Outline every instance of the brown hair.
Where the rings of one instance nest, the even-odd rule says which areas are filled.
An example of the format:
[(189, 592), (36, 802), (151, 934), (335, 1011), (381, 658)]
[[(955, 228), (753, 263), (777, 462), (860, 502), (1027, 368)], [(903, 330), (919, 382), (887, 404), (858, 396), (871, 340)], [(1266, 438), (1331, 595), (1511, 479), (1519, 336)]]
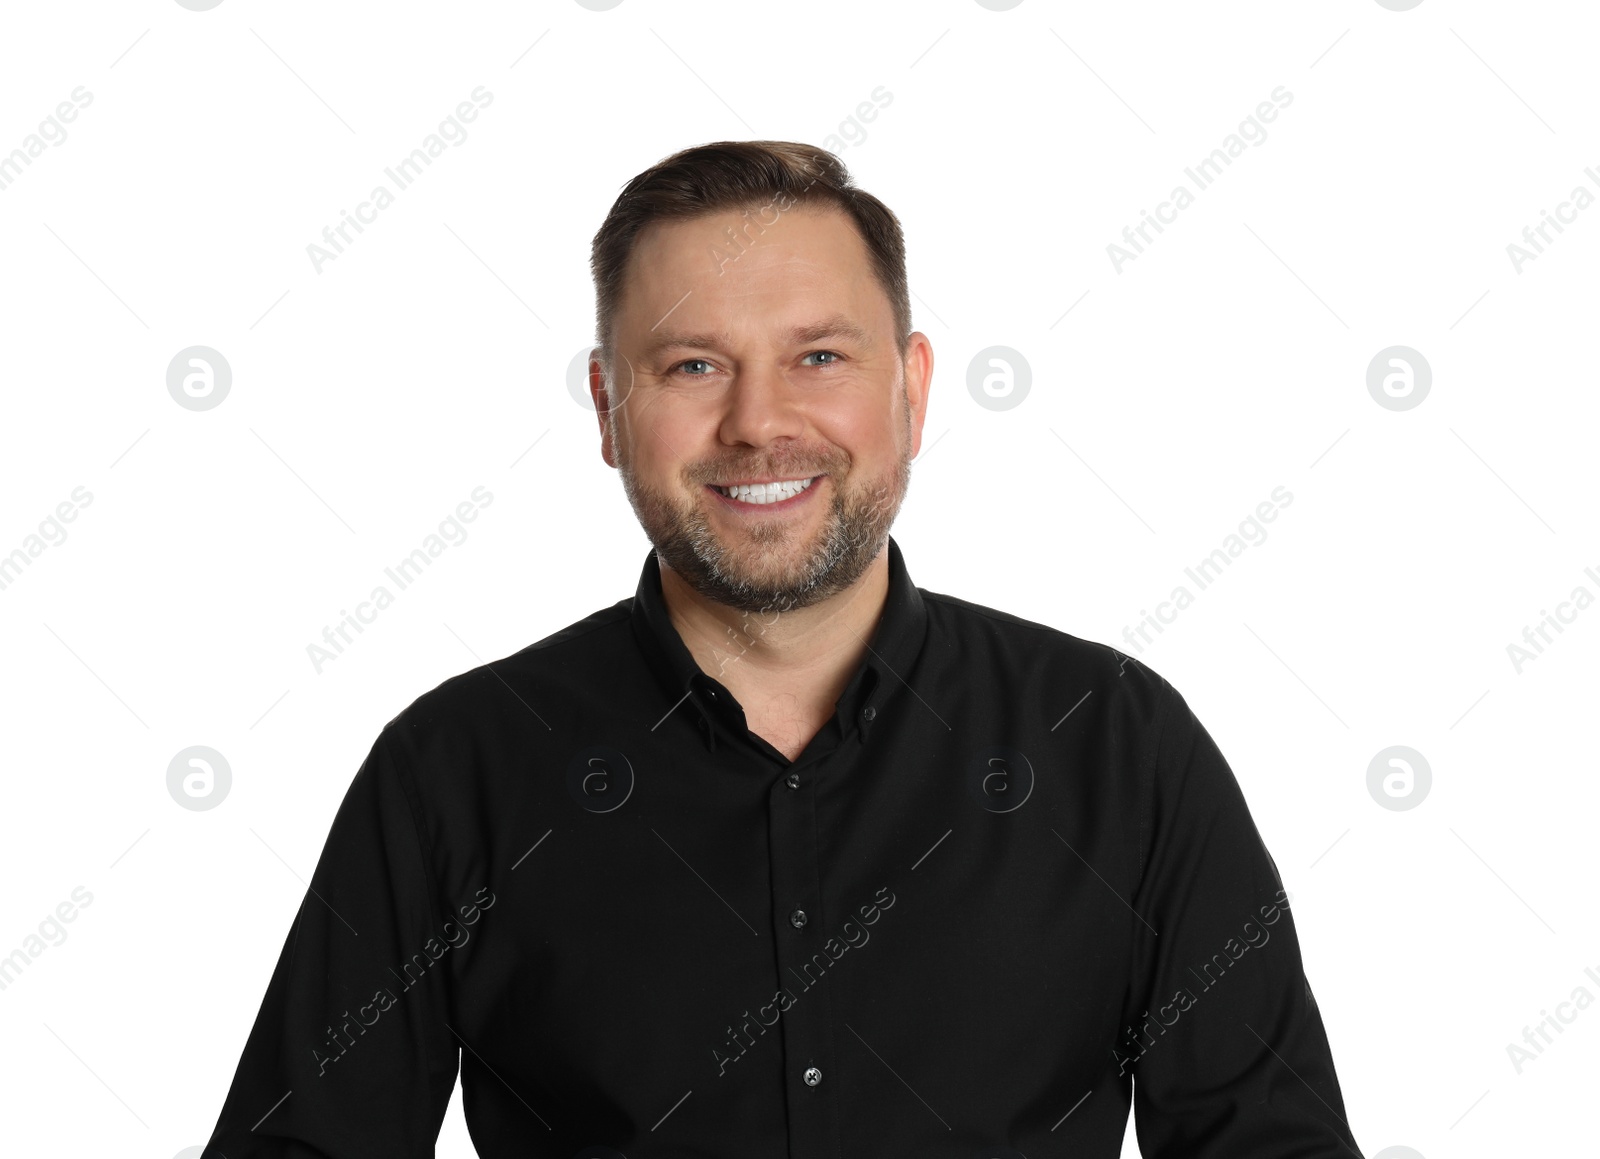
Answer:
[(833, 152), (803, 143), (761, 140), (716, 142), (681, 150), (637, 175), (623, 188), (592, 242), (591, 267), (596, 289), (597, 339), (605, 365), (613, 364), (613, 320), (622, 299), (631, 252), (638, 234), (652, 221), (690, 219), (723, 210), (778, 203), (783, 210), (801, 204), (836, 206), (850, 216), (869, 252), (874, 273), (890, 301), (894, 316), (897, 346), (903, 353), (912, 330), (903, 234), (897, 217), (881, 200), (856, 187), (846, 167)]

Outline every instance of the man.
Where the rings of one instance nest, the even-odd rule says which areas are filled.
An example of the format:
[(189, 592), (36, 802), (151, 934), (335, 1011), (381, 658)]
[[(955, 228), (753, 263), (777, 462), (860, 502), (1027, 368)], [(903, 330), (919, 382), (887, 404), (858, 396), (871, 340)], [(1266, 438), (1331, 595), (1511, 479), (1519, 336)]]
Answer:
[(344, 800), (246, 1046), (206, 1156), (430, 1156), (460, 1066), (465, 1114), (479, 1155), (571, 1157), (1118, 1156), (1131, 1104), (1144, 1155), (1193, 1159), (1358, 1156), (1280, 879), (1219, 749), (1166, 679), (1108, 647), (915, 586), (890, 530), (920, 446), (934, 361), (927, 337), (911, 331), (903, 242), (896, 217), (821, 149), (781, 142), (728, 142), (685, 150), (633, 179), (593, 243), (600, 341), (589, 370), (602, 444), (652, 545), (633, 596), (424, 694), (383, 729)]

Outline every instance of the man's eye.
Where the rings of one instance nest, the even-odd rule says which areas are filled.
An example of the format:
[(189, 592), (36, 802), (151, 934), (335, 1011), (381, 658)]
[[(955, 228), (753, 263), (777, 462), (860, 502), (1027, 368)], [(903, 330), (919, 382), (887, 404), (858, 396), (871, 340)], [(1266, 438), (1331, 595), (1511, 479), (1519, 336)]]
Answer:
[[(683, 368), (691, 366), (703, 366), (709, 368), (710, 364), (707, 360), (699, 359), (690, 359), (680, 363), (669, 370), (669, 373), (678, 373), (683, 371)], [(709, 373), (709, 370), (702, 372), (688, 372), (686, 376), (693, 377), (702, 377)]]
[[(811, 358), (815, 356), (824, 355), (836, 360), (843, 357), (836, 352), (823, 350), (811, 352), (802, 357)], [(822, 364), (814, 363), (810, 365), (831, 365), (835, 363), (820, 363)]]

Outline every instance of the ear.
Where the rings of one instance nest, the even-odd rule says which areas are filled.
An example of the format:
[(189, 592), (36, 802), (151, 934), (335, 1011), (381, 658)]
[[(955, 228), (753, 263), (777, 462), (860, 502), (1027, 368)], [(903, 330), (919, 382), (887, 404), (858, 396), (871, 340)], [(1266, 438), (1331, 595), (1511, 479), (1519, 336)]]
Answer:
[(913, 333), (908, 340), (904, 358), (905, 391), (911, 414), (912, 438), (911, 453), (913, 460), (920, 452), (923, 428), (926, 416), (934, 359), (931, 343), (925, 334), (919, 331)]
[(599, 358), (600, 348), (596, 347), (591, 352), (588, 368), (589, 388), (597, 419), (601, 438), (601, 455), (607, 465), (615, 468), (617, 464), (608, 420), (610, 407), (605, 381), (605, 370)]

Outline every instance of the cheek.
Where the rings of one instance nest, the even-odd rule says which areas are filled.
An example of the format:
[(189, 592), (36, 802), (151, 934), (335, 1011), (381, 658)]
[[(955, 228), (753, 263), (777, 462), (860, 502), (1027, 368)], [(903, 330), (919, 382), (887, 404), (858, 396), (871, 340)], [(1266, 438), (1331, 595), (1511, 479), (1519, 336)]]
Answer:
[(891, 458), (896, 452), (896, 445), (904, 425), (904, 408), (897, 398), (884, 398), (881, 384), (862, 384), (853, 389), (837, 388), (820, 400), (812, 412), (814, 422), (821, 437), (841, 448), (858, 460)]
[(706, 437), (704, 429), (681, 424), (669, 425), (660, 420), (665, 416), (634, 416), (631, 427), (626, 433), (619, 432), (619, 442), (631, 473), (641, 485), (670, 496), (674, 503), (682, 503), (684, 496), (698, 500), (700, 487), (685, 482), (692, 465), (704, 463), (715, 456), (715, 452), (706, 452), (702, 445)]

